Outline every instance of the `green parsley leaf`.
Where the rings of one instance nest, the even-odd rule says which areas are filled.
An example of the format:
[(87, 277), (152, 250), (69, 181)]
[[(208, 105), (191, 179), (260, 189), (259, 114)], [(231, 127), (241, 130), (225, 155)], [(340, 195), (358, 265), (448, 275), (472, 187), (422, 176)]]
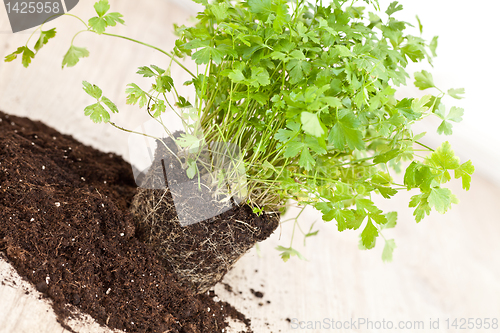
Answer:
[(62, 65), (62, 69), (64, 66), (71, 67), (75, 66), (79, 61), (82, 58), (87, 57), (89, 56), (89, 52), (86, 48), (82, 47), (77, 47), (73, 45), (71, 45), (69, 49), (65, 55), (63, 59)]
[(34, 47), (35, 51), (38, 52), (43, 46), (44, 45), (48, 43), (48, 40), (56, 36), (56, 29), (54, 28), (49, 30), (40, 32), (40, 36), (36, 43)]
[(415, 86), (422, 90), (435, 87), (433, 80), (432, 74), (424, 70), (420, 71), (422, 72), (416, 72), (414, 75), (416, 81), (414, 82)]
[(288, 142), (287, 147), (285, 151), (284, 156), (286, 158), (295, 157), (301, 151), (304, 146), (304, 143), (296, 141), (290, 141), (292, 142)]
[(165, 112), (166, 108), (165, 102), (163, 100), (159, 100), (151, 106), (151, 111), (153, 111), (153, 116), (154, 118), (158, 118), (161, 114), (161, 113)]
[(444, 170), (457, 169), (460, 165), (459, 158), (455, 154), (451, 147), (450, 143), (448, 141), (444, 141), (434, 152), (427, 156), (426, 160), (429, 164), (440, 168)]
[(155, 90), (160, 93), (170, 92), (172, 89), (174, 85), (173, 79), (170, 76), (166, 75), (161, 75), (156, 78), (156, 81)]
[(417, 14), (416, 18), (418, 22), (419, 30), (420, 34), (424, 33), (423, 32), (423, 27), (420, 19), (418, 15)]
[(456, 99), (461, 99), (464, 97), (462, 96), (458, 96), (465, 94), (465, 89), (463, 88), (460, 88), (456, 89), (449, 89), (447, 94)]
[(411, 105), (412, 110), (416, 113), (420, 113), (425, 111), (429, 109), (429, 108), (427, 105), (430, 101), (432, 97), (432, 95), (426, 95), (419, 99), (414, 99), (412, 102), (412, 107)]
[(364, 149), (365, 145), (362, 139), (362, 134), (359, 128), (361, 124), (352, 111), (345, 109), (340, 111), (339, 112), (339, 118), (332, 129), (331, 129), (329, 134), (328, 141), (334, 144), (336, 148), (340, 149), (344, 149), (346, 144), (352, 150), (356, 149), (356, 148), (361, 150)]
[(373, 224), (369, 218), (368, 222), (365, 227), (362, 233), (361, 232), (361, 237), (362, 245), (363, 245), (365, 249), (370, 249), (374, 247), (376, 242), (376, 238), (378, 235), (378, 230)]
[(106, 22), (107, 26), (116, 26), (117, 23), (124, 24), (124, 20), (120, 17), (123, 17), (123, 15), (117, 12), (111, 12), (113, 13), (108, 13), (104, 18)]
[(271, 0), (248, 0), (248, 4), (250, 8), (250, 11), (256, 14), (263, 14), (267, 16), (269, 14), (273, 13), (272, 2)]
[(134, 83), (133, 83), (126, 85), (131, 88), (126, 88), (127, 98), (126, 103), (131, 105), (135, 105), (138, 101), (139, 103), (139, 107), (142, 108), (147, 102), (147, 96), (146, 92), (145, 92)]
[(382, 163), (386, 163), (398, 156), (401, 152), (399, 149), (395, 149), (391, 150), (382, 154), (377, 155), (374, 159), (373, 162), (376, 164)]
[(90, 116), (91, 120), (95, 123), (99, 123), (103, 122), (107, 123), (110, 119), (110, 115), (109, 114), (99, 102), (88, 106), (84, 109), (84, 112), (86, 116)]
[(385, 214), (387, 221), (388, 222), (381, 226), (381, 229), (388, 229), (393, 228), (396, 226), (397, 222), (397, 212), (390, 212), (386, 214)]
[(245, 77), (241, 70), (237, 69), (234, 70), (228, 74), (228, 77), (233, 81), (236, 83), (237, 83), (241, 82), (245, 80)]
[(435, 57), (437, 56), (436, 51), (438, 44), (438, 36), (434, 36), (429, 46), (430, 49), (433, 56)]
[(312, 67), (310, 63), (306, 60), (292, 59), (287, 64), (286, 68), (289, 72), (291, 78), (290, 83), (294, 84), (300, 82), (306, 76), (307, 76)]
[(382, 254), (382, 260), (385, 262), (391, 262), (393, 259), (393, 252), (396, 247), (396, 245), (394, 239), (390, 239), (385, 241), (385, 245)]
[(431, 183), (435, 179), (436, 175), (431, 171), (430, 167), (421, 163), (422, 162), (413, 161), (407, 168), (404, 177), (404, 185), (406, 185), (409, 191), (412, 188), (419, 188), (424, 191), (430, 189)]
[(20, 47), (15, 51), (13, 53), (6, 56), (4, 61), (6, 62), (10, 62), (17, 58), (17, 54), (22, 54), (22, 63), (24, 67), (28, 67), (35, 55), (28, 47), (24, 46)]
[(458, 122), (462, 121), (462, 118), (464, 111), (462, 108), (454, 107), (451, 108), (449, 114), (445, 117), (445, 108), (442, 103), (439, 108), (436, 110), (435, 114), (443, 120), (437, 130), (438, 134), (452, 135), (452, 124), (448, 121)]
[(249, 81), (251, 85), (257, 88), (261, 86), (266, 86), (270, 84), (269, 75), (268, 71), (265, 69), (261, 67), (252, 67), (251, 71), (252, 73), (251, 77)]
[(92, 97), (96, 99), (100, 99), (102, 95), (102, 90), (97, 86), (86, 81), (83, 81), (84, 91)]
[(391, 16), (395, 12), (403, 10), (403, 6), (396, 1), (395, 1), (391, 3), (386, 11), (387, 15)]
[(141, 67), (139, 67), (139, 71), (138, 69), (137, 74), (140, 74), (144, 76), (142, 77), (152, 77), (156, 75), (149, 67), (145, 66)]
[(296, 256), (300, 259), (303, 260), (307, 260), (306, 258), (302, 256), (299, 252), (291, 247), (286, 248), (282, 246), (278, 246), (277, 245), (276, 250), (281, 251), (280, 255), (283, 261), (285, 262), (289, 260), (291, 256)]
[(94, 4), (94, 9), (95, 7), (96, 13), (100, 16), (98, 17), (103, 17), (110, 8), (110, 6), (108, 0), (100, 0)]
[(421, 221), (425, 216), (430, 214), (431, 208), (429, 205), (428, 201), (429, 193), (427, 192), (428, 193), (423, 193), (418, 195), (412, 196), (411, 200), (409, 204), (409, 207), (416, 207), (416, 208), (413, 214), (417, 223)]
[(116, 105), (109, 99), (105, 96), (103, 96), (102, 95), (101, 100), (113, 113), (118, 113), (119, 111)]
[(354, 212), (352, 210), (344, 209), (339, 209), (333, 208), (323, 215), (323, 221), (330, 221), (334, 219), (338, 222), (337, 223), (338, 231), (343, 231), (347, 229), (357, 229), (362, 224), (356, 225), (349, 225), (349, 223), (355, 220)]
[(468, 191), (470, 188), (471, 179), (471, 175), (474, 173), (475, 169), (470, 160), (460, 165), (460, 167), (456, 169), (455, 170), (455, 178), (462, 178), (462, 188)]
[(193, 179), (195, 175), (196, 175), (198, 170), (197, 165), (195, 160), (190, 159), (188, 162), (188, 167), (186, 171), (189, 178), (189, 179)]
[(316, 114), (308, 112), (302, 112), (301, 115), (301, 119), (302, 127), (305, 133), (312, 135), (316, 137), (320, 137), (324, 135), (326, 133), (325, 128), (325, 127), (321, 122)]
[(110, 8), (110, 6), (107, 0), (100, 0), (99, 2), (95, 3), (94, 7), (98, 15), (97, 17), (93, 17), (88, 21), (89, 25), (93, 30), (99, 34), (102, 34), (108, 26), (116, 26), (116, 22), (124, 24), (124, 20), (120, 18), (123, 17), (120, 13), (115, 12), (107, 13)]
[(98, 34), (102, 34), (105, 30), (107, 26), (106, 20), (102, 17), (92, 17), (94, 18), (90, 18), (88, 22), (89, 26), (93, 28)]
[(304, 147), (301, 154), (299, 162), (299, 165), (308, 171), (312, 170), (316, 162), (309, 152), (309, 148), (308, 147)]
[(449, 189), (445, 188), (432, 188), (430, 194), (428, 198), (429, 206), (433, 207), (440, 213), (444, 214), (447, 210), (451, 208), (451, 204), (454, 203), (454, 204), (458, 203), (458, 199), (452, 193)]

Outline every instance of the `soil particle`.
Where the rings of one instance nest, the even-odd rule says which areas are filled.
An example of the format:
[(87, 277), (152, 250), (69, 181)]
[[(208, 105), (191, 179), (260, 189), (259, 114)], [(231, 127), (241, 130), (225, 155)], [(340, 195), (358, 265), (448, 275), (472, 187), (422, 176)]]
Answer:
[(82, 144), (68, 135), (64, 135), (40, 122), (0, 113), (0, 229), (0, 248), (19, 273), (53, 301), (54, 310), (63, 326), (68, 316), (75, 317), (75, 308), (90, 315), (100, 324), (130, 332), (181, 332), (191, 333), (220, 332), (228, 326), (224, 319), (231, 317), (244, 323), (250, 333), (250, 321), (226, 302), (215, 302), (210, 294), (196, 295), (179, 284), (177, 276), (162, 264), (153, 250), (136, 238), (133, 219), (128, 210), (137, 190), (130, 165), (117, 155), (102, 152)]
[(46, 282), (44, 281), (40, 281), (40, 282), (36, 284), (36, 288), (39, 292), (44, 293), (46, 293), (48, 290), (48, 286)]
[(233, 292), (233, 290), (232, 286), (226, 283), (223, 283), (224, 287), (225, 290), (229, 292)]
[(256, 297), (259, 298), (263, 298), (264, 295), (265, 294), (259, 291), (255, 291), (254, 289), (250, 289), (251, 293)]

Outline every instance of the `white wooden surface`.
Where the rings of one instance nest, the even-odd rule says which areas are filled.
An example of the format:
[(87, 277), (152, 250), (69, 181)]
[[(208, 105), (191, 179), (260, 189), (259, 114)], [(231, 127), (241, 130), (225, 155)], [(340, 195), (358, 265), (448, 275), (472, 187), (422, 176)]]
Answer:
[[(385, 237), (396, 239), (397, 247), (393, 263), (385, 264), (381, 261), (382, 241), (373, 251), (359, 251), (357, 245), (359, 232), (336, 232), (334, 224), (324, 223), (316, 212), (306, 211), (299, 221), (307, 228), (310, 222), (317, 220), (316, 226), (320, 231), (317, 237), (308, 239), (306, 248), (301, 246), (301, 239), (297, 238), (296, 245), (309, 261), (301, 261), (295, 258), (284, 264), (273, 248), (278, 245), (288, 246), (291, 229), (287, 224), (277, 233), (260, 245), (263, 258), (258, 257), (254, 249), (241, 259), (224, 280), (235, 290), (229, 294), (221, 284), (216, 287), (217, 293), (251, 318), (255, 332), (324, 332), (318, 329), (294, 330), (286, 320), (321, 321), (325, 318), (346, 321), (362, 317), (374, 321), (423, 321), (427, 332), (447, 332), (444, 319), (500, 317), (500, 217), (500, 190), (487, 179), (476, 174), (470, 192), (463, 192), (455, 182), (452, 187), (462, 202), (445, 215), (435, 213), (417, 225), (407, 207), (411, 193), (403, 193), (390, 202), (379, 200), (381, 209), (399, 211), (399, 222), (397, 228), (386, 232)], [(76, 20), (62, 17), (47, 27), (58, 26), (58, 37), (45, 46), (27, 71), (18, 63), (0, 63), (0, 109), (8, 113), (38, 119), (83, 142), (107, 151), (113, 151), (127, 157), (127, 134), (105, 125), (95, 125), (83, 115), (83, 108), (92, 102), (81, 89), (82, 79), (98, 84), (109, 98), (117, 102), (121, 113), (115, 117), (116, 122), (125, 126), (133, 126), (147, 119), (142, 112), (125, 104), (125, 84), (132, 82), (142, 82), (134, 72), (138, 66), (153, 64), (166, 67), (169, 59), (144, 47), (108, 37), (80, 34), (74, 45), (88, 47), (92, 55), (73, 68), (61, 70), (59, 66), (73, 34), (81, 28)], [(0, 258), (0, 278), (6, 285), (0, 284), (0, 333), (64, 332), (46, 301), (40, 301), (35, 290), (20, 279), (6, 262)], [(114, 28), (115, 32), (144, 40), (169, 50), (175, 41), (170, 29), (172, 22), (187, 22), (186, 9), (164, 0), (151, 0), (139, 2), (128, 0), (111, 0), (112, 10), (124, 13), (127, 26)], [(0, 56), (4, 56), (25, 43), (28, 33), (8, 34), (9, 28), (4, 11), (0, 10)], [(90, 322), (71, 322), (78, 332), (109, 332)], [(71, 13), (90, 18), (93, 1), (82, 1)], [(440, 319), (440, 329), (431, 331), (428, 326), (430, 319)], [(339, 332), (384, 332), (384, 330), (340, 329)], [(264, 296), (261, 300), (251, 294), (250, 288), (263, 292)], [(180, 71), (175, 71), (174, 79), (182, 80)], [(30, 287), (29, 296), (24, 293)]]

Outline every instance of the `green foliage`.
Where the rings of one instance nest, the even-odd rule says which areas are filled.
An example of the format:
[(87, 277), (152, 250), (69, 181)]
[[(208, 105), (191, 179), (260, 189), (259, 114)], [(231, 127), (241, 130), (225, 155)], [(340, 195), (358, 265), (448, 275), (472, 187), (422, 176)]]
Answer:
[(291, 256), (296, 256), (301, 259), (304, 260), (306, 260), (299, 252), (291, 247), (286, 248), (282, 246), (278, 246), (277, 245), (276, 250), (281, 251), (280, 255), (283, 261), (285, 262), (289, 260)]
[(87, 106), (84, 110), (85, 115), (90, 117), (91, 120), (95, 123), (99, 123), (103, 122), (106, 123), (110, 121), (110, 114), (103, 105), (103, 104), (113, 113), (118, 113), (118, 109), (116, 105), (110, 100), (106, 97), (102, 95), (102, 90), (98, 86), (91, 84), (86, 81), (83, 81), (83, 88), (86, 93), (97, 100), (97, 103)]
[(16, 59), (18, 54), (22, 54), (22, 62), (23, 66), (27, 68), (31, 62), (35, 55), (28, 47), (24, 46), (20, 47), (15, 51), (11, 54), (6, 56), (5, 58), (5, 62), (10, 62)]
[(56, 32), (55, 28), (45, 31), (43, 31), (41, 30), (39, 38), (36, 43), (34, 47), (35, 51), (38, 52), (44, 45), (48, 43), (49, 39), (54, 38), (56, 34)]
[(79, 61), (81, 58), (90, 56), (89, 55), (89, 51), (84, 47), (77, 47), (73, 45), (71, 45), (69, 49), (65, 55), (63, 59), (62, 65), (62, 69), (64, 66), (71, 67), (75, 66)]
[[(169, 109), (180, 115), (187, 133), (175, 141), (185, 149), (198, 144), (200, 132), (207, 142), (231, 142), (239, 146), (247, 173), (248, 203), (257, 214), (266, 211), (284, 212), (291, 201), (320, 210), (324, 221), (335, 223), (338, 230), (360, 230), (360, 249), (375, 248), (377, 239), (397, 224), (397, 212), (384, 213), (374, 205), (373, 196), (379, 195), (388, 200), (402, 190), (418, 191), (410, 200), (417, 223), (433, 210), (444, 213), (458, 200), (443, 184), (451, 180), (450, 170), (461, 180), (463, 189), (469, 190), (474, 168), (470, 161), (461, 164), (447, 141), (434, 151), (419, 141), (426, 133), (413, 134), (412, 125), (428, 116), (436, 116), (442, 121), (436, 132), (447, 135), (452, 134), (452, 123), (462, 121), (463, 109), (457, 107), (445, 108), (444, 98), (462, 99), (465, 89), (448, 89), (446, 94), (436, 86), (431, 73), (424, 70), (414, 74), (416, 88), (432, 92), (420, 98), (396, 98), (396, 87), (407, 84), (409, 62), (431, 61), (436, 55), (438, 36), (429, 42), (405, 32), (408, 23), (396, 19), (403, 6), (394, 0), (381, 16), (377, 1), (365, 0), (362, 7), (357, 0), (317, 1), (313, 4), (283, 0), (196, 1), (204, 6), (193, 26), (176, 26), (177, 39), (172, 53), (130, 38), (106, 33), (107, 28), (123, 22), (119, 13), (109, 13), (108, 0), (100, 0), (94, 6), (97, 15), (89, 20), (85, 31), (122, 38), (151, 47), (168, 56), (169, 68), (163, 69), (154, 65), (140, 67), (136, 73), (152, 81), (150, 89), (144, 89), (133, 83), (126, 85), (127, 103), (143, 108), (154, 119)], [(98, 101), (84, 109), (93, 122), (110, 122), (110, 115), (119, 111), (97, 86), (84, 82), (84, 91)], [(178, 94), (178, 84), (170, 76), (172, 64), (182, 67), (192, 78), (183, 84), (192, 87), (196, 96), (193, 102)], [(87, 49), (74, 46), (73, 42), (63, 60), (63, 66), (74, 66), (80, 59), (89, 55)], [(23, 66), (28, 66), (35, 54), (25, 45), (5, 58), (10, 62), (22, 53)], [(186, 174), (193, 179), (198, 173), (195, 155), (185, 158)], [(34, 51), (38, 51), (56, 34), (54, 29), (41, 32)], [(277, 247), (285, 261), (292, 256), (303, 257), (293, 248), (293, 235), (289, 247)], [(389, 262), (396, 246), (393, 239), (385, 240), (382, 259)], [(182, 58), (192, 58), (198, 67), (195, 75), (182, 64)], [(318, 231), (303, 231), (295, 218), (293, 228), (302, 232), (304, 239), (316, 235)], [(407, 165), (401, 185), (392, 178), (393, 172), (402, 170)], [(423, 148), (430, 152), (426, 157), (415, 153)], [(423, 31), (422, 22), (417, 18), (419, 30)]]
[(93, 18), (89, 19), (88, 24), (93, 30), (99, 34), (103, 34), (108, 26), (116, 26), (116, 23), (124, 24), (124, 20), (120, 18), (123, 17), (120, 13), (115, 12), (107, 13), (110, 7), (108, 0), (100, 0), (99, 2), (95, 3), (94, 7), (98, 16)]

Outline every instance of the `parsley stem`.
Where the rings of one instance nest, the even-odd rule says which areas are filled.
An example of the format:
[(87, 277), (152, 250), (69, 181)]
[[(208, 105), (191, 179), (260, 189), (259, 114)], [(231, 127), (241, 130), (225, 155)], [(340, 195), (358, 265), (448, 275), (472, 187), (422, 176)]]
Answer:
[(85, 28), (89, 28), (87, 24), (80, 18), (79, 17), (72, 14), (66, 13), (63, 15), (71, 16), (78, 19), (79, 20), (87, 27)]
[(154, 49), (166, 55), (171, 58), (175, 62), (183, 69), (194, 78), (197, 77), (180, 62), (178, 61), (172, 53), (168, 52), (165, 51), (159, 48), (149, 44), (124, 36), (114, 34), (106, 33), (102, 33), (102, 35), (105, 35), (124, 39), (143, 45)]
[(418, 141), (415, 141), (416, 143), (423, 147), (428, 149), (433, 152), (434, 152), (434, 149), (431, 148), (423, 144)]
[(157, 140), (162, 143), (169, 152), (174, 156), (175, 156), (178, 161), (181, 165), (183, 164), (179, 157), (174, 153), (172, 151), (166, 144), (163, 140), (157, 137), (143, 133), (130, 130), (127, 129), (117, 125), (114, 123), (110, 121), (109, 120), (109, 124), (123, 131), (135, 134), (137, 134), (152, 138)]

